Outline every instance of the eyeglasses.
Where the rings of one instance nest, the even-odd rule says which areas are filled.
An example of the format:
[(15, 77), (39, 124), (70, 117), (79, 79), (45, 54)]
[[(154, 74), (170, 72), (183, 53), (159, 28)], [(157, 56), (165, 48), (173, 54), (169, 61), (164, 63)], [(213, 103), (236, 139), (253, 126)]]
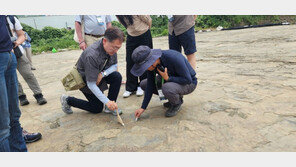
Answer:
[(117, 51), (121, 48), (119, 47), (112, 45), (111, 44), (111, 48), (113, 51)]
[(115, 41), (111, 42), (106, 39), (107, 41), (108, 46), (111, 50), (116, 51), (118, 51), (119, 50), (121, 46), (114, 45), (116, 44), (113, 42)]

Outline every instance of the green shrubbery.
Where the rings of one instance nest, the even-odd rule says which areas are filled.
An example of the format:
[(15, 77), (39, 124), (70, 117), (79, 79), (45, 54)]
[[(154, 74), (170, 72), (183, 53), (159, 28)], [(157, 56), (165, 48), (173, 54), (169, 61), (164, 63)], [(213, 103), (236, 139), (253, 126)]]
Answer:
[(53, 48), (58, 49), (66, 49), (64, 48), (71, 49), (78, 49), (79, 47), (77, 43), (73, 40), (74, 30), (68, 30), (64, 28), (60, 29), (51, 27), (45, 27), (41, 30), (38, 30), (24, 24), (22, 24), (24, 30), (28, 33), (32, 40), (31, 42), (32, 46), (32, 50), (33, 54), (40, 53), (44, 51), (51, 51)]
[(219, 26), (221, 26), (225, 28), (235, 27), (249, 25), (255, 25), (271, 23), (278, 23), (285, 20), (281, 20), (279, 16), (265, 15), (212, 15), (200, 15), (198, 16), (197, 16), (195, 28), (198, 29), (211, 28), (215, 28)]
[(152, 37), (163, 36), (164, 36), (168, 35), (168, 17), (165, 15), (155, 16), (157, 15), (151, 15), (152, 20), (152, 24), (151, 31)]
[[(64, 28), (60, 29), (55, 28), (51, 27), (44, 27), (41, 31), (24, 24), (22, 24), (23, 28), (29, 35), (32, 39), (32, 50), (34, 54), (52, 50), (52, 48), (61, 49), (67, 48), (68, 49), (78, 49), (79, 47), (77, 43), (73, 40), (74, 30), (68, 30)], [(296, 21), (296, 16), (282, 16), (260, 15), (199, 15), (196, 20), (195, 29), (197, 30), (211, 28), (215, 28), (219, 26), (226, 28), (248, 25), (254, 25), (272, 23), (278, 23), (283, 21), (287, 18), (291, 20)], [(152, 24), (151, 31), (152, 37), (164, 36), (168, 36), (168, 19), (166, 15), (151, 15), (152, 20)], [(127, 31), (123, 25), (116, 21), (113, 21), (111, 25), (119, 27), (127, 36)]]
[(123, 31), (125, 35), (127, 35), (127, 31), (125, 27), (117, 21), (112, 21), (112, 26), (115, 26), (119, 28)]

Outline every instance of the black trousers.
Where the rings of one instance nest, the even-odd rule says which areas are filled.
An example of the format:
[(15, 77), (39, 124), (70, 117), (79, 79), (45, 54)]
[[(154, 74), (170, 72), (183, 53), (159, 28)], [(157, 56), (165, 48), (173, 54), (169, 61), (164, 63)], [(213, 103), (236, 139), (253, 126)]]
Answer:
[[(142, 76), (138, 77), (133, 76), (130, 71), (131, 70), (134, 64), (133, 60), (132, 59), (132, 54), (133, 52), (138, 46), (143, 45), (150, 47), (152, 49), (153, 47), (152, 38), (150, 30), (149, 30), (143, 34), (139, 36), (134, 37), (129, 35), (127, 36), (126, 47), (126, 78), (127, 76), (126, 85), (126, 90), (132, 92), (137, 90), (137, 88), (142, 80), (147, 78), (147, 72), (145, 72)], [(139, 80), (140, 78), (140, 82)]]
[[(85, 110), (92, 113), (98, 113), (102, 112), (104, 105), (94, 94), (90, 94), (82, 92), (88, 101), (87, 101), (73, 97), (68, 96), (67, 103), (71, 106), (84, 110)], [(109, 100), (114, 101), (116, 101), (119, 93), (121, 84), (122, 78), (121, 74), (118, 72), (116, 71), (104, 78), (108, 85), (110, 83), (108, 95)]]

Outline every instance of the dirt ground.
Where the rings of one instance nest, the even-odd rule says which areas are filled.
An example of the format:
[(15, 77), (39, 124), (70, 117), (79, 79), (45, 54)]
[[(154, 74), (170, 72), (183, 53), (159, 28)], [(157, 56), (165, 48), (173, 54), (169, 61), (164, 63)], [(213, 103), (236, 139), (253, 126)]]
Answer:
[[(289, 25), (227, 31), (217, 31), (196, 33), (197, 49), (197, 74), (199, 83), (196, 90), (191, 94), (184, 97), (184, 103), (181, 110), (177, 116), (170, 118), (164, 116), (165, 110), (162, 106), (157, 96), (153, 96), (149, 106), (138, 122), (134, 122), (134, 111), (140, 107), (143, 97), (132, 96), (126, 99), (122, 97), (126, 85), (122, 85), (118, 100), (118, 104), (123, 111), (122, 118), (126, 125), (122, 127), (114, 116), (102, 113), (98, 114), (91, 114), (81, 110), (73, 108), (74, 113), (70, 115), (63, 113), (59, 99), (60, 95), (65, 93), (77, 97), (85, 98), (80, 91), (65, 92), (60, 80), (72, 67), (82, 52), (78, 50), (54, 53), (47, 53), (33, 56), (33, 64), (37, 69), (34, 73), (39, 81), (45, 97), (48, 101), (47, 105), (40, 106), (36, 103), (31, 91), (20, 76), (20, 80), (31, 104), (21, 107), (22, 112), (21, 123), (24, 128), (31, 132), (41, 132), (43, 136), (42, 140), (27, 145), (29, 151), (39, 152), (84, 151), (88, 152), (107, 151), (191, 151), (197, 152), (230, 151), (296, 151), (296, 54), (296, 25)], [(125, 45), (123, 45), (118, 54), (120, 71), (125, 81)], [(154, 48), (168, 49), (168, 37), (153, 38)]]

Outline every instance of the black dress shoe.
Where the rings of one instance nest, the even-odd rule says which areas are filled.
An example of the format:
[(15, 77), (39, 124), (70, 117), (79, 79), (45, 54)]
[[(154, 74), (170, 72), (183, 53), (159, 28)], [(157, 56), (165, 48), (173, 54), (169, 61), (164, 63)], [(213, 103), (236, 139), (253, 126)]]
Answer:
[(166, 111), (165, 116), (168, 117), (172, 117), (176, 115), (179, 111), (181, 107), (182, 103), (181, 103), (177, 105), (173, 105)]

